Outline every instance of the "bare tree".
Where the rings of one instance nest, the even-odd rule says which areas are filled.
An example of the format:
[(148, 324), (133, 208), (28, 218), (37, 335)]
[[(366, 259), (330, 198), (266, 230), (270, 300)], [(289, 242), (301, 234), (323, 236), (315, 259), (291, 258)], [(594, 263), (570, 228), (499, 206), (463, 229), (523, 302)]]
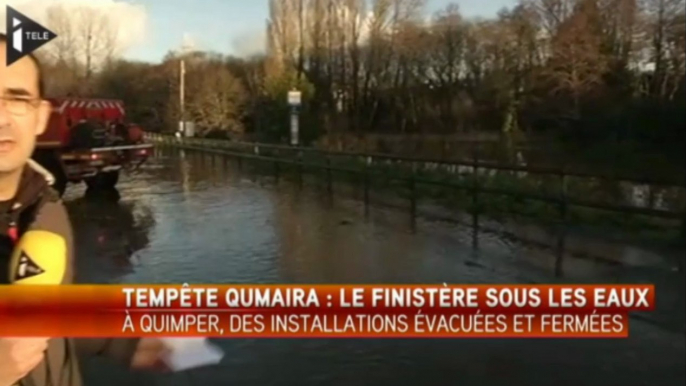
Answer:
[(86, 7), (82, 7), (77, 10), (76, 19), (80, 21), (76, 26), (76, 43), (77, 51), (81, 60), (85, 65), (85, 72), (84, 77), (87, 82), (91, 80), (93, 72), (101, 68), (102, 65), (111, 60), (117, 51), (117, 30), (106, 13), (95, 8)]
[(645, 11), (647, 20), (646, 25), (649, 38), (652, 43), (651, 61), (654, 68), (653, 81), (651, 87), (652, 94), (669, 99), (674, 95), (675, 90), (679, 87), (679, 83), (683, 76), (684, 51), (683, 46), (684, 26), (685, 0), (643, 0), (642, 5)]
[(117, 28), (106, 11), (95, 7), (84, 6), (68, 8), (62, 4), (56, 3), (47, 7), (47, 27), (54, 31), (60, 38), (45, 46), (45, 54), (55, 71), (59, 70), (62, 83), (68, 79), (72, 86), (64, 85), (56, 88), (76, 93), (87, 94), (93, 92), (94, 82), (94, 73), (102, 69), (105, 64), (118, 56), (120, 48)]
[(354, 126), (359, 127), (360, 123), (358, 119), (360, 108), (360, 98), (361, 92), (360, 87), (362, 64), (361, 51), (360, 47), (363, 30), (363, 24), (366, 7), (364, 0), (346, 0), (345, 4), (349, 14), (348, 32), (349, 34), (349, 47), (348, 51), (350, 56), (351, 72), (350, 76), (352, 83), (350, 87), (351, 93), (351, 102), (352, 106), (351, 111), (352, 119), (349, 120)]
[(231, 72), (226, 63), (215, 59), (197, 61), (190, 66), (187, 77), (188, 85), (188, 113), (203, 131), (219, 130), (237, 133), (243, 133), (242, 121), (246, 99), (245, 87)]
[(277, 58), (277, 62), (293, 64), (297, 63), (298, 52), (300, 44), (298, 30), (298, 10), (294, 5), (292, 0), (270, 0), (269, 4), (270, 8), (270, 15), (268, 25), (268, 32), (270, 45), (269, 50), (271, 54)]
[(611, 55), (616, 63), (616, 68), (624, 68), (630, 64), (633, 58), (631, 57), (636, 45), (636, 41), (639, 30), (639, 13), (638, 0), (599, 0), (599, 7), (602, 19), (602, 27), (607, 53)]
[(554, 92), (568, 93), (572, 97), (573, 103), (573, 117), (578, 119), (580, 112), (580, 100), (584, 93), (601, 84), (607, 67), (607, 59), (601, 51), (601, 38), (594, 30), (595, 10), (587, 8), (580, 8), (580, 10), (562, 24), (552, 42), (552, 57), (548, 65), (547, 74), (553, 83)]
[(577, 0), (524, 0), (524, 4), (536, 10), (539, 14), (542, 25), (548, 36), (554, 36), (562, 25), (573, 13)]
[(54, 40), (50, 45), (45, 46), (46, 50), (53, 61), (73, 65), (77, 64), (77, 56), (74, 49), (77, 45), (77, 36), (76, 25), (71, 20), (72, 16), (69, 11), (62, 5), (57, 4), (48, 8), (47, 13), (47, 25), (58, 34), (59, 38)]

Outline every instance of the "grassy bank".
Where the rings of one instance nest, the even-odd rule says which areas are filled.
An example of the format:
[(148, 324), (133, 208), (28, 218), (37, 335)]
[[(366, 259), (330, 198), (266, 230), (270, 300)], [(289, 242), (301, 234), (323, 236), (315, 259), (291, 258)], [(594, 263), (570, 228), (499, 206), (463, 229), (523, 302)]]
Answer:
[[(480, 176), (478, 183), (481, 188), (518, 193), (523, 193), (523, 197), (502, 194), (480, 193), (474, 198), (473, 190), (468, 189), (474, 185), (474, 178), (470, 175), (454, 175), (435, 172), (416, 172), (417, 181), (431, 180), (448, 182), (453, 185), (461, 185), (463, 189), (450, 188), (419, 182), (414, 185), (414, 195), (419, 202), (432, 202), (450, 211), (460, 211), (486, 217), (495, 221), (516, 218), (520, 218), (549, 227), (557, 227), (561, 225), (590, 232), (605, 234), (609, 237), (627, 238), (637, 241), (654, 242), (670, 245), (683, 244), (682, 224), (680, 220), (663, 219), (642, 215), (617, 212), (599, 209), (574, 206), (564, 208), (556, 203), (552, 203), (524, 197), (530, 194), (554, 197), (559, 191), (559, 182), (548, 178), (520, 178), (515, 175), (498, 174), (491, 176)], [(392, 194), (406, 199), (409, 203), (413, 193), (408, 182), (396, 179), (409, 177), (407, 173), (394, 168), (382, 168), (373, 171), (369, 189), (387, 194)], [(584, 197), (595, 196), (595, 202), (610, 204), (611, 194), (598, 194), (596, 187), (577, 181), (570, 181), (567, 185), (567, 193), (574, 192), (574, 197)], [(360, 185), (360, 178), (337, 172), (335, 180)]]

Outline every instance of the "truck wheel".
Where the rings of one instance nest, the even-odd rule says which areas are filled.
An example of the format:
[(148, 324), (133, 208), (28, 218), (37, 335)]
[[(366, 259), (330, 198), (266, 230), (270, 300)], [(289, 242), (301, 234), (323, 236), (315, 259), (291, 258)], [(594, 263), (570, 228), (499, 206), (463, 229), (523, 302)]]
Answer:
[(88, 188), (94, 190), (113, 190), (118, 182), (119, 174), (118, 170), (113, 172), (104, 172), (100, 173), (93, 177), (86, 178), (85, 182)]

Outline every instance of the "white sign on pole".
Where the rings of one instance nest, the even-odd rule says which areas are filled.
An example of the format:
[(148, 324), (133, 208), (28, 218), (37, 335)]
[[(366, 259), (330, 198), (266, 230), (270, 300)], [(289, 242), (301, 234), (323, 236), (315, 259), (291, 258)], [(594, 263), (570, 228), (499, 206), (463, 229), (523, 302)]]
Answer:
[(300, 106), (301, 104), (301, 91), (297, 91), (293, 90), (295, 91), (289, 91), (288, 96), (288, 101), (289, 105), (294, 106)]
[(299, 142), (299, 119), (298, 114), (292, 112), (291, 117), (291, 145), (294, 146), (298, 146)]

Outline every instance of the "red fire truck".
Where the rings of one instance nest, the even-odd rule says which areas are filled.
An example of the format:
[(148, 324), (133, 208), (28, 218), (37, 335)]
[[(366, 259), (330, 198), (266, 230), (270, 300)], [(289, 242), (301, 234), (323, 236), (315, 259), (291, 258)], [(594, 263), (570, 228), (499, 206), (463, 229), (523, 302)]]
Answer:
[(127, 122), (123, 103), (119, 100), (74, 98), (49, 98), (53, 108), (46, 132), (38, 138), (35, 151), (32, 158), (54, 176), (53, 186), (62, 195), (69, 183), (85, 182), (89, 189), (113, 189), (118, 181), (120, 171), (133, 170), (147, 160), (152, 150), (152, 145), (144, 142), (142, 129), (136, 125)]

